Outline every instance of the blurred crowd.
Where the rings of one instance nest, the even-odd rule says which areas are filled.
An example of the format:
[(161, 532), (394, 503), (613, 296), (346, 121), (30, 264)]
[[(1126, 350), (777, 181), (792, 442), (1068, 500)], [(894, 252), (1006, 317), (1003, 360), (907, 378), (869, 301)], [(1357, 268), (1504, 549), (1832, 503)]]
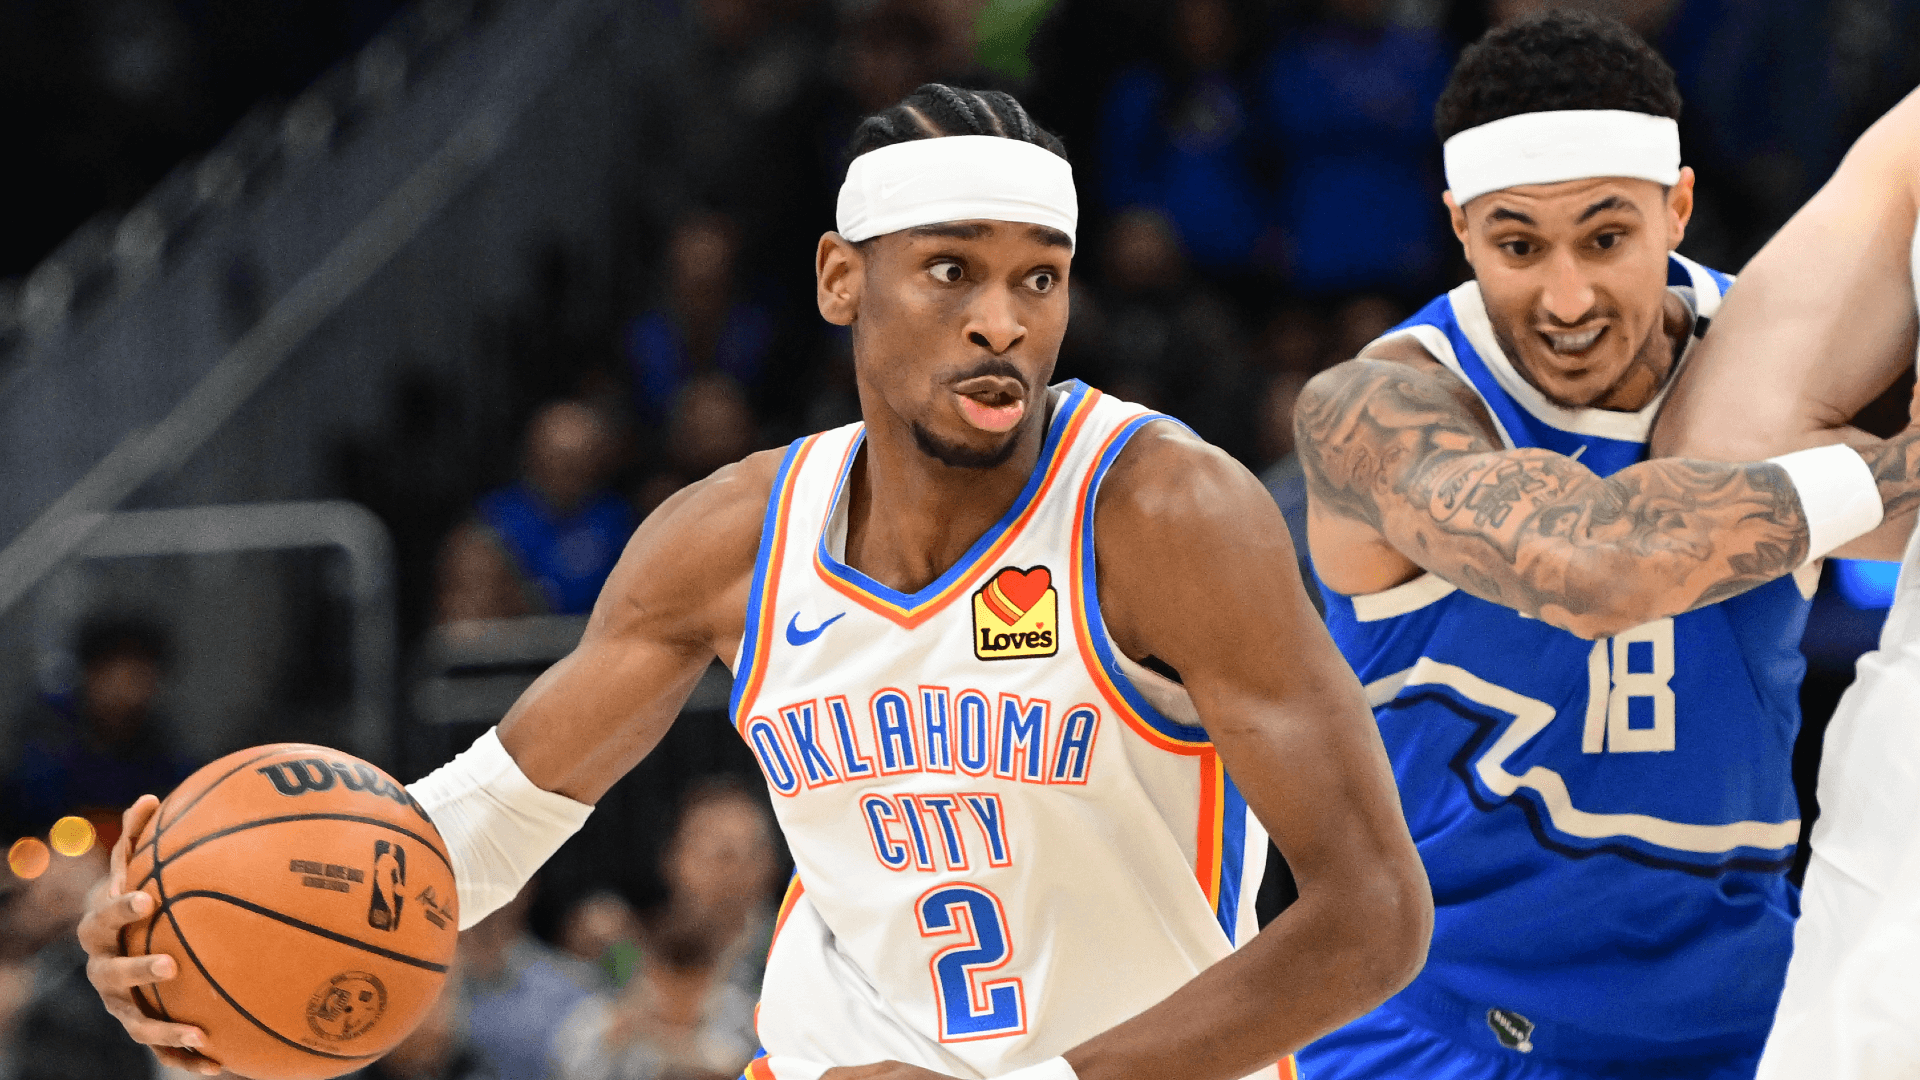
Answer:
[[(1545, 6), (1539, 0), (652, 0), (673, 30), (643, 73), (633, 189), (620, 193), (620, 263), (603, 289), (563, 250), (540, 255), (528, 295), (491, 325), (521, 396), (514, 414), (479, 424), (428, 376), (394, 387), (386, 433), (338, 447), (337, 493), (372, 506), (394, 533), (403, 631), (410, 649), (438, 624), (587, 611), (636, 523), (681, 487), (746, 453), (859, 418), (849, 338), (815, 314), (810, 260), (844, 167), (843, 146), (855, 123), (929, 81), (1012, 89), (1072, 153), (1083, 215), (1059, 374), (1170, 412), (1262, 474), (1298, 535), (1305, 503), (1289, 418), (1299, 389), (1466, 273), (1442, 210), (1432, 108), (1457, 50), (1492, 23)], [(745, 755), (667, 749), (643, 779), (651, 794), (603, 803), (599, 852), (620, 844), (653, 864), (636, 877), (566, 862), (463, 938), (457, 974), (428, 1024), (364, 1076), (400, 1080), (636, 1080), (735, 1077), (755, 1046), (751, 1017), (785, 857)], [(89, 824), (87, 847), (15, 846), (0, 884), (0, 1080), (156, 1076), (93, 998), (71, 929), (125, 805), (140, 792), (164, 792), (195, 767), (162, 737), (169, 641), (155, 625), (118, 616), (90, 622), (73, 645), (80, 674), (72, 693), (33, 703), (0, 736), (0, 828), (32, 840), (69, 817)], [(1699, 208), (1684, 251), (1732, 271), (1818, 186), (1862, 127), (1920, 78), (1920, 0), (1594, 0), (1629, 21), (1670, 57), (1687, 101), (1682, 140), (1699, 177)], [(281, 22), (214, 0), (117, 0), (96, 5), (1, 5), (0, 50), (39, 38), (59, 46), (0, 65), (4, 85), (56, 95), (64, 128), (30, 133), (76, 206), (129, 201), (160, 165), (216, 136), (242, 97), (290, 93), (396, 5), (252, 4)], [(1812, 732), (1876, 629), (1885, 584), (1832, 571), (1809, 637)], [(21, 234), (2, 274), (21, 270), (57, 238)], [(685, 739), (730, 741), (725, 724), (706, 724)]]

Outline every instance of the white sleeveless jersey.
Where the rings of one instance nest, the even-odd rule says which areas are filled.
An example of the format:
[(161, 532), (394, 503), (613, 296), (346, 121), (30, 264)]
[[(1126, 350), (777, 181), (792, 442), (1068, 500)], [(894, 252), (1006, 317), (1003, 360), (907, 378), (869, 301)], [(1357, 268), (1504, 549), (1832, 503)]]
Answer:
[[(1825, 735), (1818, 785), (1823, 813), (1815, 825), (1793, 956), (1775, 1023), (1758, 1070), (1760, 1080), (1817, 1076), (1839, 1080), (1920, 1076), (1920, 532), (1917, 528), (1906, 549), (1893, 604), (1876, 649), (1859, 659), (1856, 679), (1843, 696)], [(1912, 262), (1917, 308), (1920, 304), (1920, 227), (1916, 227)]]
[(1157, 1003), (1257, 931), (1253, 908), (1268, 839), (1225, 773), (1182, 688), (1139, 667), (1112, 646), (1100, 617), (1093, 568), (1093, 508), (1100, 480), (1133, 433), (1159, 416), (1072, 382), (1055, 388), (1049, 429), (1035, 472), (1007, 514), (937, 581), (908, 596), (843, 564), (848, 474), (863, 439), (861, 424), (807, 437), (788, 448), (768, 507), (736, 673), (732, 720), (760, 763), (796, 867), (767, 967), (757, 1026), (766, 1052), (747, 1071), (754, 1080), (811, 1080), (827, 1067), (896, 1059), (960, 1078), (990, 1077), (1055, 1056)]

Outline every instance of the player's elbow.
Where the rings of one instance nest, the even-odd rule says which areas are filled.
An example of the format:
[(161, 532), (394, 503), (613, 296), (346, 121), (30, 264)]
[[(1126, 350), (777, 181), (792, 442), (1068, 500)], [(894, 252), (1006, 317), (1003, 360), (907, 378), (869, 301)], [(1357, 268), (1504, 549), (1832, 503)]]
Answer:
[(1430, 887), (1417, 855), (1410, 851), (1404, 859), (1384, 860), (1357, 881), (1328, 898), (1342, 930), (1335, 935), (1345, 943), (1341, 963), (1349, 1005), (1360, 1015), (1379, 1005), (1408, 985), (1424, 966), (1433, 927), (1434, 912)]

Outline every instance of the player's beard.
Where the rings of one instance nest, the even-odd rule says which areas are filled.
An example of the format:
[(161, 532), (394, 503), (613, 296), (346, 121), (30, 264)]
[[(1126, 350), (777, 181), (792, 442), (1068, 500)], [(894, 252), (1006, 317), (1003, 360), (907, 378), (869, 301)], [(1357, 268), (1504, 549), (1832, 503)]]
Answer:
[(910, 426), (917, 446), (924, 453), (947, 467), (982, 470), (992, 469), (1002, 465), (1010, 459), (1018, 443), (1019, 426), (1007, 433), (1007, 437), (998, 446), (982, 449), (942, 441), (916, 419)]

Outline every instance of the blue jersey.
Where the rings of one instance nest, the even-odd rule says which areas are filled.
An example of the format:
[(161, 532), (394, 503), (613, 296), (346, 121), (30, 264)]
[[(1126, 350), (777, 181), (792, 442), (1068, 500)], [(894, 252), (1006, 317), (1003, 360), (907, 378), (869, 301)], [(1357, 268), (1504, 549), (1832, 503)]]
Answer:
[[(1765, 1038), (1783, 982), (1798, 896), (1785, 877), (1799, 831), (1789, 761), (1799, 722), (1797, 693), (1804, 666), (1797, 648), (1808, 608), (1806, 575), (1779, 579), (1727, 601), (1592, 642), (1468, 594), (1429, 573), (1383, 593), (1346, 597), (1325, 589), (1331, 635), (1367, 687), (1435, 897), (1436, 923), (1428, 964), (1415, 983), (1385, 1007), (1423, 1023), (1533, 1055), (1530, 1060), (1611, 1061), (1753, 1053)], [(1643, 460), (1657, 401), (1638, 413), (1561, 408), (1522, 379), (1495, 340), (1476, 284), (1469, 283), (1434, 301), (1389, 335), (1411, 335), (1485, 401), (1506, 447), (1540, 447), (1573, 457), (1603, 477)], [(1705, 326), (1730, 279), (1675, 255), (1669, 282)]]

